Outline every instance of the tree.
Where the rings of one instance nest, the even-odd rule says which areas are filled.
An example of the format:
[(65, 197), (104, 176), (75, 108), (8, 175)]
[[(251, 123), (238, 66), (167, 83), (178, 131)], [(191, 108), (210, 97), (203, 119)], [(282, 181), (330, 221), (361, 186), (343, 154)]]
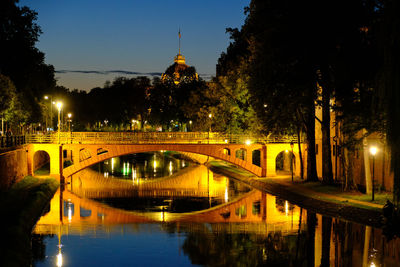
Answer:
[[(18, 94), (13, 83), (9, 78), (5, 76), (0, 74), (0, 114), (2, 118), (6, 121), (10, 128), (14, 128), (14, 130), (19, 130), (19, 127), (24, 125), (27, 123), (30, 113), (24, 108), (22, 96)], [(18, 131), (13, 132), (18, 134)]]
[(44, 64), (44, 54), (37, 49), (35, 45), (41, 32), (40, 28), (35, 22), (37, 18), (37, 13), (24, 6), (22, 7), (17, 6), (18, 0), (5, 0), (0, 2), (0, 72), (10, 78), (14, 83), (20, 99), (23, 101), (24, 108), (29, 111), (30, 121), (37, 121), (41, 116), (38, 100), (43, 97), (43, 92), (55, 86), (54, 71), (53, 66)]
[[(176, 69), (176, 63), (167, 69), (166, 74), (162, 80), (154, 80), (153, 85), (150, 91), (149, 99), (151, 110), (150, 119), (153, 124), (158, 124), (163, 125), (163, 128), (168, 130), (171, 126), (173, 130), (179, 130), (182, 125), (194, 119), (195, 116), (193, 108), (188, 106), (196, 92), (203, 92), (206, 85), (204, 81), (200, 78), (197, 79), (196, 71), (194, 67), (185, 67)], [(175, 69), (177, 72), (171, 73), (171, 69)], [(173, 78), (174, 75), (179, 76), (179, 78)]]
[(249, 84), (253, 105), (264, 125), (266, 133), (281, 133), (285, 134), (296, 133), (300, 128), (305, 130), (308, 150), (307, 157), (307, 181), (317, 180), (315, 153), (315, 101), (317, 96), (316, 73), (310, 53), (314, 47), (313, 38), (308, 30), (310, 26), (302, 17), (307, 15), (308, 10), (305, 4), (292, 1), (255, 1), (251, 2), (249, 15), (246, 26), (242, 29), (247, 36), (251, 53), (248, 73), (251, 73)]
[[(260, 125), (254, 110), (250, 104), (250, 96), (248, 88), (248, 81), (249, 77), (243, 72), (243, 62), (238, 62), (241, 64), (234, 69), (227, 72), (226, 75), (221, 75), (216, 77), (204, 87), (200, 90), (194, 91), (190, 97), (188, 102), (184, 107), (185, 113), (195, 121), (195, 128), (199, 130), (208, 130), (210, 127), (210, 123), (212, 123), (212, 130), (227, 133), (253, 133), (259, 131)], [(208, 118), (211, 113), (212, 119)]]
[(387, 129), (386, 130), (388, 143), (389, 143), (391, 151), (391, 166), (394, 176), (394, 180), (393, 199), (398, 208), (400, 205), (400, 125), (398, 121), (400, 116), (400, 55), (399, 51), (400, 43), (400, 19), (398, 15), (400, 11), (400, 5), (399, 1), (393, 0), (384, 0), (382, 10), (384, 12), (382, 24), (382, 36), (380, 36), (380, 50), (383, 56), (384, 65), (383, 65), (379, 87), (384, 94), (385, 97), (382, 103), (386, 110)]
[(0, 114), (2, 114), (10, 108), (11, 104), (11, 103), (15, 97), (16, 93), (16, 90), (14, 85), (10, 79), (6, 76), (0, 74)]

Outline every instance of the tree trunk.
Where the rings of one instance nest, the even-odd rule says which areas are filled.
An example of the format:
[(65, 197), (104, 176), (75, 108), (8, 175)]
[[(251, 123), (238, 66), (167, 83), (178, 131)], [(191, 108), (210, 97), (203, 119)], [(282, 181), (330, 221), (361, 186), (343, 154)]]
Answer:
[(345, 148), (343, 152), (344, 159), (345, 177), (345, 183), (344, 190), (347, 191), (352, 190), (356, 188), (356, 184), (354, 180), (354, 163), (355, 155), (354, 150), (346, 148)]
[(300, 127), (297, 127), (298, 146), (299, 152), (300, 169), (300, 177), (303, 181), (304, 177), (304, 167), (302, 155), (301, 142), (301, 134)]
[(395, 0), (384, 1), (385, 7), (384, 14), (384, 29), (385, 29), (382, 40), (383, 41), (384, 61), (384, 73), (383, 77), (386, 102), (382, 103), (386, 105), (387, 123), (387, 136), (389, 144), (391, 148), (391, 162), (390, 162), (393, 173), (394, 180), (393, 189), (393, 200), (396, 206), (400, 208), (400, 124), (397, 122), (400, 115), (400, 76), (398, 75), (400, 70), (400, 53), (398, 48), (400, 44), (400, 38), (399, 34), (400, 28), (400, 20), (398, 15), (400, 10), (400, 2)]
[(306, 124), (307, 144), (307, 181), (318, 181), (318, 178), (316, 168), (316, 163), (315, 142), (315, 107), (313, 102), (312, 104), (312, 108), (310, 105), (310, 110), (306, 116)]
[(322, 135), (322, 177), (323, 183), (328, 184), (332, 184), (333, 182), (332, 164), (331, 153), (331, 149), (330, 126), (330, 90), (326, 85), (322, 90), (322, 121), (321, 125)]

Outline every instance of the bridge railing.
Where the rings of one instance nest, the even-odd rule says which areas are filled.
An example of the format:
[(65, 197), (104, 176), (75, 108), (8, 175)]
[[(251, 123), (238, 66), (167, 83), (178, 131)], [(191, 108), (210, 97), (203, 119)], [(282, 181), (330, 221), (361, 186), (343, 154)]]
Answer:
[(0, 136), (0, 148), (4, 148), (17, 146), (25, 144), (26, 138), (25, 140), (25, 136), (19, 135), (13, 136), (13, 135), (11, 136)]
[(53, 133), (36, 135), (26, 135), (26, 143), (44, 143), (79, 144), (152, 144), (167, 143), (198, 144), (221, 144), (225, 143), (236, 144), (244, 144), (248, 142), (253, 143), (282, 143), (297, 142), (297, 139), (292, 137), (267, 137), (237, 134), (226, 134), (215, 132), (130, 132), (61, 132), (59, 137), (57, 132)]

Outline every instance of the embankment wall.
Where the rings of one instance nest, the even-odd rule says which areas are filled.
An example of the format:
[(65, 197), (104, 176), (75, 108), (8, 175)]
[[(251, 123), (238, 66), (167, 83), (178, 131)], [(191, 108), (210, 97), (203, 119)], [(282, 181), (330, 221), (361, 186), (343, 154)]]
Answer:
[(22, 147), (17, 149), (0, 154), (0, 190), (5, 190), (11, 187), (15, 183), (20, 181), (24, 177), (28, 175), (27, 152), (26, 147)]

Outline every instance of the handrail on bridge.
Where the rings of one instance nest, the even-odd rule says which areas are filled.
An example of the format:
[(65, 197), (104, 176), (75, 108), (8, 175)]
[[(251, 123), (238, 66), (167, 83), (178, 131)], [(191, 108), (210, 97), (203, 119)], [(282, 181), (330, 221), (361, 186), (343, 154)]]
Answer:
[(10, 136), (0, 136), (0, 148), (7, 148), (14, 147), (25, 144), (26, 141), (25, 136), (21, 135), (12, 135)]
[(61, 144), (158, 144), (162, 143), (181, 144), (222, 144), (226, 143), (233, 144), (244, 144), (248, 142), (255, 143), (284, 143), (297, 142), (297, 138), (290, 136), (281, 136), (267, 137), (238, 134), (227, 134), (216, 132), (130, 132), (61, 132), (58, 140), (58, 133), (54, 132), (55, 133), (41, 134), (34, 134), (26, 135), (26, 143), (38, 143), (57, 144), (59, 140)]

